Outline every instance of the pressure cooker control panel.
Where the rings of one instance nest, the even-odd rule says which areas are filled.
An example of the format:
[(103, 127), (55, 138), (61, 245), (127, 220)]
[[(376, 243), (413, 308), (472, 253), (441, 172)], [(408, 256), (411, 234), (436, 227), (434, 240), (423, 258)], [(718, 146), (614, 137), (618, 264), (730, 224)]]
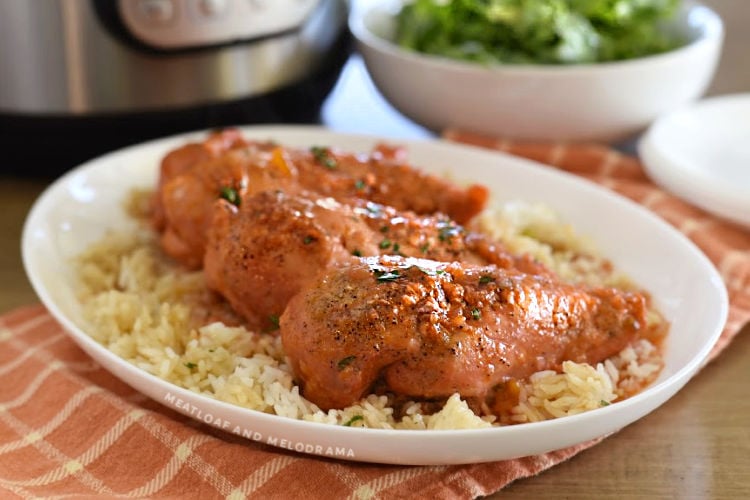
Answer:
[(175, 50), (217, 45), (269, 37), (299, 28), (322, 0), (118, 0), (118, 9), (124, 25), (131, 35), (144, 44), (163, 50)]

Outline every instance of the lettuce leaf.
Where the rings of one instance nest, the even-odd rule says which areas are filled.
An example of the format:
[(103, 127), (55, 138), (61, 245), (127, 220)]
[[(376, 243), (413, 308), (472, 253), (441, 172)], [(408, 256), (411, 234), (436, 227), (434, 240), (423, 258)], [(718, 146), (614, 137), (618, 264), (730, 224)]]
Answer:
[(559, 64), (587, 63), (628, 59), (670, 50), (682, 42), (671, 38), (659, 29), (659, 23), (673, 15), (681, 0), (414, 0), (403, 7), (397, 18), (397, 43), (403, 47), (420, 52), (482, 63), (536, 63)]

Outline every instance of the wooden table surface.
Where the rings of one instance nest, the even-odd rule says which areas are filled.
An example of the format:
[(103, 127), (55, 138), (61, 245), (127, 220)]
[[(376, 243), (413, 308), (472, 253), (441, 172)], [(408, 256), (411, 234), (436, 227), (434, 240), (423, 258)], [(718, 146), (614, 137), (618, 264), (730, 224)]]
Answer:
[[(750, 498), (750, 339), (749, 324), (718, 359), (706, 367), (676, 396), (651, 414), (624, 429), (592, 448), (536, 477), (515, 482), (497, 496), (507, 498)], [(0, 313), (38, 301), (25, 276), (20, 255), (20, 236), (24, 219), (34, 200), (50, 181), (43, 179), (21, 179), (5, 177), (0, 163)], [(342, 85), (350, 87), (337, 89), (339, 97), (327, 103), (323, 115), (325, 123), (334, 128), (391, 135), (416, 136), (425, 134), (422, 129), (402, 119), (392, 119), (392, 110), (365, 84), (355, 88), (351, 82), (362, 78), (362, 67), (355, 61), (342, 78)], [(711, 93), (750, 91), (750, 61), (747, 50), (750, 45), (750, 6), (746, 0), (709, 0), (727, 20), (728, 38), (722, 65)]]

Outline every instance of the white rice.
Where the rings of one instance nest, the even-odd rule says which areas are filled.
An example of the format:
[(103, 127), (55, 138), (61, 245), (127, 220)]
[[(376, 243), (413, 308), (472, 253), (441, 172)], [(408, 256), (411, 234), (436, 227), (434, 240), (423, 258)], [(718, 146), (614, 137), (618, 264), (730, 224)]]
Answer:
[[(444, 429), (477, 428), (537, 421), (561, 417), (595, 409), (637, 392), (657, 376), (662, 366), (659, 350), (644, 340), (596, 366), (565, 361), (562, 373), (547, 371), (537, 373), (520, 383), (518, 404), (506, 415), (480, 417), (456, 394), (448, 399), (440, 411), (430, 414), (416, 401), (401, 406), (397, 419), (392, 399), (386, 396), (369, 395), (353, 406), (340, 410), (323, 411), (302, 396), (294, 380), (278, 335), (250, 331), (216, 322), (196, 328), (191, 326), (191, 310), (206, 293), (202, 273), (182, 271), (163, 256), (151, 231), (143, 230), (132, 234), (112, 234), (88, 249), (78, 260), (82, 301), (91, 336), (119, 356), (146, 371), (186, 389), (239, 406), (286, 417), (330, 424), (390, 429)], [(510, 204), (488, 210), (479, 220), (480, 228), (503, 241), (512, 251), (529, 253), (558, 272), (565, 280), (630, 287), (625, 277), (616, 272), (548, 208), (538, 205)]]

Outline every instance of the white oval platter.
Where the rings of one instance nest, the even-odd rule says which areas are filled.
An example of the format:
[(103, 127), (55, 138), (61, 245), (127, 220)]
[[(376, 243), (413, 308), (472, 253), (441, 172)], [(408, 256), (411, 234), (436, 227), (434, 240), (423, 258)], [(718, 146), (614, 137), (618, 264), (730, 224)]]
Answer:
[[(728, 308), (725, 286), (712, 264), (691, 242), (654, 214), (622, 197), (586, 181), (527, 160), (485, 150), (438, 141), (389, 141), (406, 145), (412, 163), (428, 171), (451, 174), (457, 180), (485, 183), (498, 200), (522, 200), (545, 203), (553, 208), (581, 234), (590, 237), (613, 263), (652, 294), (656, 304), (673, 326), (665, 346), (665, 368), (656, 382), (635, 397), (583, 414), (544, 422), (476, 430), (416, 431), (363, 429), (306, 422), (245, 409), (185, 390), (152, 375), (119, 358), (88, 336), (76, 295), (76, 276), (70, 261), (88, 245), (103, 236), (107, 230), (132, 224), (122, 210), (122, 199), (131, 188), (154, 186), (161, 156), (170, 149), (205, 136), (205, 132), (196, 132), (137, 145), (102, 156), (74, 169), (52, 184), (36, 202), (25, 224), (22, 247), (25, 269), (39, 297), (76, 343), (105, 368), (131, 386), (164, 405), (206, 423), (259, 442), (314, 455), (358, 461), (398, 464), (454, 464), (492, 461), (537, 454), (569, 446), (612, 433), (654, 410), (676, 393), (701, 367), (724, 326)], [(244, 127), (247, 137), (272, 140), (291, 146), (331, 145), (350, 150), (366, 151), (381, 138), (334, 133), (318, 127), (294, 126)]]

